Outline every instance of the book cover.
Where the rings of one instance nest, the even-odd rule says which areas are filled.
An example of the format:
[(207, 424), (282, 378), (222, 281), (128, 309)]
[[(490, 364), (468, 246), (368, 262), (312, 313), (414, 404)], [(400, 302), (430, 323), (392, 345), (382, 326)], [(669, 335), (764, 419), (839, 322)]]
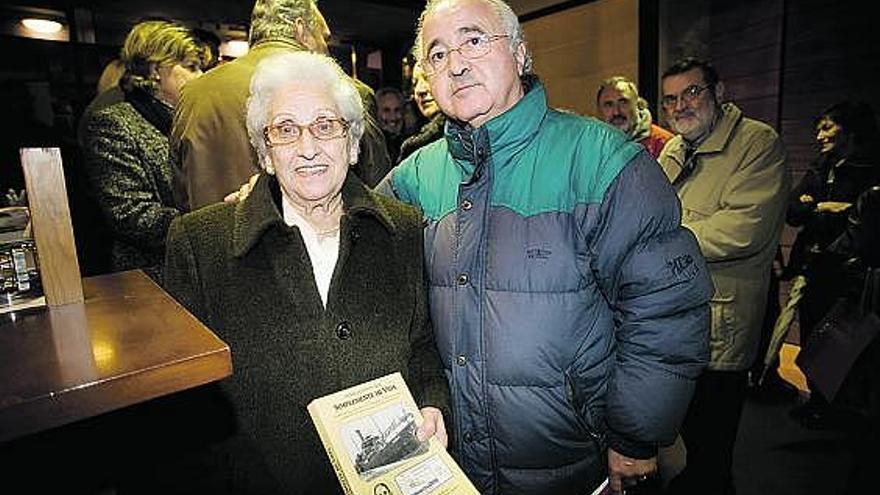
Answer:
[(309, 404), (308, 409), (332, 465), (346, 495), (478, 495), (479, 493), (435, 437), (423, 442), (417, 439), (416, 430), (422, 419), (414, 400), (400, 373), (395, 373), (316, 399)]

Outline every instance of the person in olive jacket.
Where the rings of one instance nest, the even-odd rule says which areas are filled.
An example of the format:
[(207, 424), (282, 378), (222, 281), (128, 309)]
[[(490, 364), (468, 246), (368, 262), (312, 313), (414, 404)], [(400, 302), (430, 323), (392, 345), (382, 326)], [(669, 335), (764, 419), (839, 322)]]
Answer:
[(397, 371), (401, 371), (425, 417), (418, 434), (424, 438), (434, 435), (445, 445), (447, 440), (441, 410), (448, 410), (448, 390), (428, 317), (423, 268), (422, 219), (415, 209), (372, 192), (348, 169), (357, 160), (365, 113), (356, 87), (330, 57), (298, 52), (273, 55), (257, 65), (247, 106), (247, 129), (263, 170), (250, 195), (239, 204), (216, 204), (184, 216), (172, 223), (168, 240), (166, 289), (231, 346), (234, 375), (221, 383), (222, 392), (231, 405), (236, 425), (234, 448), (215, 447), (210, 472), (214, 480), (208, 489), (244, 493), (339, 493), (340, 487), (305, 407), (313, 399)]

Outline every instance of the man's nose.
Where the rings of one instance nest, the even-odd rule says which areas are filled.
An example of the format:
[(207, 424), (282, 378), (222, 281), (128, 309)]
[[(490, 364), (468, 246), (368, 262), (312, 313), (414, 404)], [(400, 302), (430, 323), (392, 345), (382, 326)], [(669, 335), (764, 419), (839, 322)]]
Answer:
[(673, 110), (677, 111), (681, 108), (682, 109), (687, 109), (688, 105), (685, 101), (685, 99), (681, 97), (678, 97), (675, 102), (674, 107), (673, 105)]
[(447, 55), (449, 59), (448, 68), (451, 74), (456, 76), (461, 75), (470, 67), (470, 63), (468, 59), (462, 55), (459, 49), (452, 49)]

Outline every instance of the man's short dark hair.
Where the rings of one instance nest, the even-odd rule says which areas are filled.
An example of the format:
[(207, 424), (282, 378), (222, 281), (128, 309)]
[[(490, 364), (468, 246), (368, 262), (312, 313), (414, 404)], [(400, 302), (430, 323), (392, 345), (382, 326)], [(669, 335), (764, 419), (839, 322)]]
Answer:
[(694, 69), (700, 69), (702, 73), (704, 81), (708, 86), (714, 90), (720, 79), (717, 71), (712, 64), (704, 60), (693, 57), (686, 57), (677, 61), (663, 72), (661, 79), (662, 80), (670, 76), (676, 75), (688, 72)]

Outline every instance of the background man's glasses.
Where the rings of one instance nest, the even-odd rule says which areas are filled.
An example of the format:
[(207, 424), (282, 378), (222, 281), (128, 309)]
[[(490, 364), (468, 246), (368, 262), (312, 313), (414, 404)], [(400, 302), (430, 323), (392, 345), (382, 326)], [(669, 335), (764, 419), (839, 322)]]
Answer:
[(329, 140), (338, 138), (345, 135), (349, 127), (349, 123), (345, 120), (341, 118), (333, 118), (321, 117), (310, 123), (305, 125), (297, 124), (289, 119), (276, 124), (269, 125), (264, 128), (264, 136), (268, 145), (275, 146), (292, 144), (300, 139), (306, 128), (316, 140)]
[(678, 95), (666, 95), (662, 97), (661, 104), (664, 108), (670, 110), (675, 108), (678, 104), (679, 100), (686, 104), (690, 104), (704, 91), (710, 87), (709, 85), (701, 86), (693, 85), (688, 87)]
[(492, 35), (483, 33), (469, 35), (457, 48), (446, 49), (435, 46), (428, 54), (422, 65), (424, 71), (427, 76), (431, 76), (445, 69), (448, 65), (450, 56), (452, 52), (456, 51), (463, 57), (467, 59), (476, 59), (484, 56), (489, 53), (492, 42), (509, 37), (508, 35)]

